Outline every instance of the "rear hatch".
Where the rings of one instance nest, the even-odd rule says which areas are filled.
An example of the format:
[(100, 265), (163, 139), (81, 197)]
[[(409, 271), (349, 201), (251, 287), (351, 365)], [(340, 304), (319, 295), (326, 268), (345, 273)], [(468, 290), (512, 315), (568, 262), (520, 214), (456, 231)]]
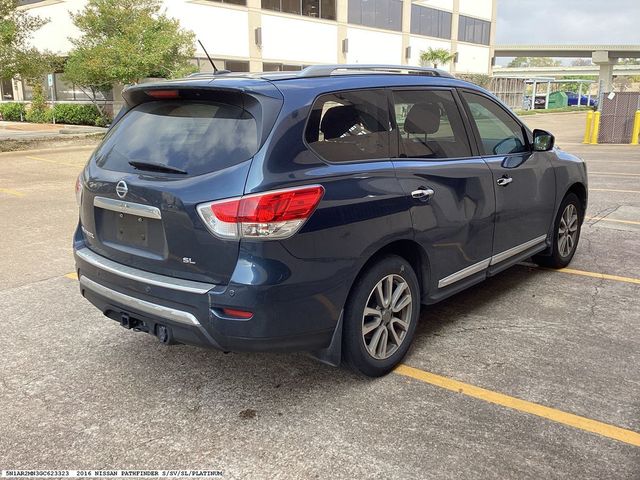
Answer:
[(268, 82), (244, 79), (235, 82), (254, 84), (254, 88), (232, 88), (233, 80), (216, 80), (204, 85), (187, 83), (142, 85), (126, 91), (127, 110), (112, 128), (94, 153), (82, 176), (81, 225), (86, 244), (93, 251), (112, 260), (135, 268), (175, 277), (221, 284), (228, 282), (237, 261), (239, 241), (216, 238), (208, 231), (196, 211), (196, 206), (200, 203), (242, 195), (252, 159), (264, 143), (279, 111), (282, 101), (279, 91)]

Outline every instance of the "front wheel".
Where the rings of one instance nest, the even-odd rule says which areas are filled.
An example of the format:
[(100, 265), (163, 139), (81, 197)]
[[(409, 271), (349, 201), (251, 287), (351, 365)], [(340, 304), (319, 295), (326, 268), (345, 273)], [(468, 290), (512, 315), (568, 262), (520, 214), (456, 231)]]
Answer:
[(401, 257), (393, 255), (381, 259), (369, 267), (356, 281), (345, 307), (343, 341), (344, 356), (347, 364), (353, 369), (367, 376), (375, 377), (384, 375), (392, 370), (405, 356), (412, 341), (419, 315), (420, 303), (420, 292), (417, 277), (411, 265)]
[(553, 240), (549, 255), (537, 255), (532, 258), (536, 263), (542, 266), (552, 268), (564, 268), (571, 262), (576, 250), (580, 236), (583, 217), (582, 205), (578, 197), (573, 193), (569, 193), (565, 197), (559, 208), (554, 224)]

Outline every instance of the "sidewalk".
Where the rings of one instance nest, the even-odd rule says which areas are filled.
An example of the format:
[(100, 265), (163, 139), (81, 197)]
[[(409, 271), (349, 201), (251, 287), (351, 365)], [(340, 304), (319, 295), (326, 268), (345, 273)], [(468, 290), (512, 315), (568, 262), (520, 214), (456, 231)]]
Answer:
[(35, 123), (16, 122), (0, 121), (0, 141), (5, 140), (29, 140), (54, 139), (64, 137), (71, 135), (76, 136), (84, 136), (97, 133), (105, 133), (107, 129), (99, 127), (72, 125), (34, 124)]

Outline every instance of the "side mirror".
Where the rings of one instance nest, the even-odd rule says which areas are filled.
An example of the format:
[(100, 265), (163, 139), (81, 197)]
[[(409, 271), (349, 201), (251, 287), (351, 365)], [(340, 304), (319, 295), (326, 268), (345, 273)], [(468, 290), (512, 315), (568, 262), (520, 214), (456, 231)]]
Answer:
[(546, 131), (538, 129), (533, 130), (533, 151), (548, 151), (553, 149), (555, 142), (555, 137), (550, 133)]

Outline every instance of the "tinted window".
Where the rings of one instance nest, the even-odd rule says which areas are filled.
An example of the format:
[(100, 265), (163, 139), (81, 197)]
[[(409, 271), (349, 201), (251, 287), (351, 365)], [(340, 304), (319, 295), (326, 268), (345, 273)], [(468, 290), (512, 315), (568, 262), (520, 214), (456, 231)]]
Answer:
[(348, 22), (350, 23), (368, 26), (376, 28), (387, 29), (399, 31), (402, 29), (401, 23), (402, 17), (402, 0), (349, 0), (348, 5)]
[(128, 162), (132, 161), (157, 163), (174, 167), (187, 171), (188, 175), (198, 175), (225, 168), (249, 159), (257, 151), (258, 145), (257, 125), (255, 119), (247, 112), (238, 106), (211, 102), (158, 101), (141, 104), (130, 111), (114, 126), (96, 152), (96, 164), (106, 169), (125, 172), (132, 172), (136, 171)]
[(451, 37), (452, 13), (418, 5), (412, 3), (411, 10), (411, 33), (422, 35), (450, 39)]
[(521, 152), (528, 151), (528, 148), (521, 125), (517, 122), (502, 108), (497, 104), (486, 97), (480, 95), (464, 92), (463, 96), (467, 103), (472, 117), (477, 127), (481, 140), (482, 146), (486, 155), (517, 153)]
[(490, 29), (491, 23), (487, 21), (461, 15), (459, 19), (458, 40), (461, 41), (480, 44), (489, 45), (490, 41)]
[(336, 9), (335, 0), (261, 0), (261, 8), (271, 10), (300, 15), (332, 20), (336, 20)]
[(428, 91), (394, 91), (394, 111), (400, 139), (400, 155), (412, 158), (458, 158), (471, 156), (469, 143), (459, 110), (450, 91)]
[(389, 158), (389, 124), (386, 93), (381, 90), (363, 90), (324, 95), (317, 99), (312, 109), (306, 131), (306, 139), (311, 148), (323, 158), (333, 162)]

